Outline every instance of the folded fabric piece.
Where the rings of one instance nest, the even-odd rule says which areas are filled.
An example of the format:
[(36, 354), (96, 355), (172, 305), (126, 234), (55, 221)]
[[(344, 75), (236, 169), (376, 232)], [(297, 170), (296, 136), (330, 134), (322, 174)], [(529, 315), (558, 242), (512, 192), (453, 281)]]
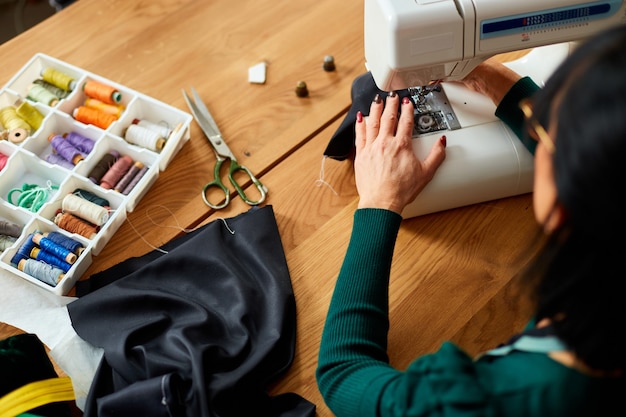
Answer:
[(104, 356), (88, 396), (84, 416), (205, 416), (236, 417), (249, 415), (287, 417), (314, 416), (316, 406), (293, 392), (269, 397), (266, 388), (288, 369), (294, 357), (296, 324), (295, 298), (272, 206), (256, 207), (236, 217), (212, 222), (163, 246), (165, 253), (154, 251), (144, 256), (130, 259), (91, 277), (80, 289), (82, 297), (67, 306), (75, 331), (87, 341), (104, 349)]
[[(389, 93), (379, 89), (376, 85), (370, 72), (361, 75), (354, 80), (351, 89), (351, 94), (352, 104), (346, 116), (337, 130), (332, 137), (323, 155), (338, 160), (344, 160), (352, 156), (354, 151), (356, 112), (361, 111), (364, 116), (368, 116), (371, 104), (376, 94), (380, 94), (381, 98), (385, 99)], [(408, 89), (396, 91), (400, 98), (400, 103), (403, 97), (408, 97), (413, 101)]]

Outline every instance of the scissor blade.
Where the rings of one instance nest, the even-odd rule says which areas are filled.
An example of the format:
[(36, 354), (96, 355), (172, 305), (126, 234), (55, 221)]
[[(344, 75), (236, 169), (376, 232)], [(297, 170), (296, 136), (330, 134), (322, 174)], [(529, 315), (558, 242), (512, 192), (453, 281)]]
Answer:
[(194, 99), (195, 104), (200, 113), (204, 116), (204, 118), (215, 132), (215, 135), (222, 135), (217, 125), (208, 109), (193, 86), (192, 85), (191, 89)]
[[(233, 160), (237, 160), (228, 146), (227, 146), (222, 137), (219, 130), (205, 105), (199, 97), (195, 89), (192, 86), (192, 93), (196, 101), (192, 101), (185, 90), (182, 90), (184, 98), (188, 106), (197, 122), (217, 154), (223, 157), (231, 158)], [(200, 108), (198, 105), (200, 102)]]

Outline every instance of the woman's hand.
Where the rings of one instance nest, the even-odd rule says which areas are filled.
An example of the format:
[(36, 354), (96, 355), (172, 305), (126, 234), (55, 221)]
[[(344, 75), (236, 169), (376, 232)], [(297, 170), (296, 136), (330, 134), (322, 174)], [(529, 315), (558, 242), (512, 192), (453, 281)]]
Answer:
[(412, 136), (414, 121), (414, 106), (408, 98), (404, 99), (401, 105), (400, 117), (398, 119), (398, 95), (394, 92), (390, 92), (384, 105), (382, 99), (377, 95), (371, 105), (369, 116), (366, 121), (360, 112), (358, 112), (355, 131), (356, 135), (355, 175), (357, 188), (360, 198), (358, 208), (379, 208), (401, 213), (406, 205), (412, 202), (430, 181), (445, 158), (446, 137), (442, 136), (434, 145), (424, 161), (419, 161), (412, 147)]

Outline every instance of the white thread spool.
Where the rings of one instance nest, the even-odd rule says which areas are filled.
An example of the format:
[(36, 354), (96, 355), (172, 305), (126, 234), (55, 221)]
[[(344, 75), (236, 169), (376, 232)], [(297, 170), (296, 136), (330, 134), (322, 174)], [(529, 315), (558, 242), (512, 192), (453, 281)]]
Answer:
[(139, 119), (134, 119), (132, 123), (151, 130), (156, 132), (162, 137), (168, 139), (172, 133), (172, 131), (166, 122), (155, 123), (147, 120)]
[(165, 143), (165, 139), (158, 133), (150, 129), (132, 123), (126, 130), (125, 135), (125, 140), (133, 144), (155, 151), (161, 151)]
[(81, 218), (97, 226), (101, 226), (107, 222), (109, 218), (109, 213), (107, 209), (81, 197), (71, 194), (67, 194), (62, 201), (62, 210)]

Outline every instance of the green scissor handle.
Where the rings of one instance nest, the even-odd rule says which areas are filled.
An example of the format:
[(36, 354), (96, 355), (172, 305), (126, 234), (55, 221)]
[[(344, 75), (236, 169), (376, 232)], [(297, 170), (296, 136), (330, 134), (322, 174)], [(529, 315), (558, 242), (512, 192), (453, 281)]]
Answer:
[[(267, 189), (253, 174), (247, 167), (240, 165), (235, 159), (230, 159), (230, 163), (228, 175), (229, 180), (245, 203), (249, 205), (254, 206), (262, 203), (266, 197)], [(218, 157), (214, 169), (214, 180), (206, 184), (202, 191), (202, 196), (205, 203), (210, 207), (214, 209), (221, 209), (227, 206), (230, 201), (230, 191), (222, 182), (220, 174), (221, 167), (226, 158)], [(257, 200), (252, 200), (247, 197), (243, 189), (235, 179), (233, 174), (238, 171), (242, 171), (249, 177), (260, 193), (260, 198)], [(210, 202), (207, 196), (207, 191), (213, 187), (220, 188), (224, 194), (224, 201), (220, 204), (214, 204)]]

